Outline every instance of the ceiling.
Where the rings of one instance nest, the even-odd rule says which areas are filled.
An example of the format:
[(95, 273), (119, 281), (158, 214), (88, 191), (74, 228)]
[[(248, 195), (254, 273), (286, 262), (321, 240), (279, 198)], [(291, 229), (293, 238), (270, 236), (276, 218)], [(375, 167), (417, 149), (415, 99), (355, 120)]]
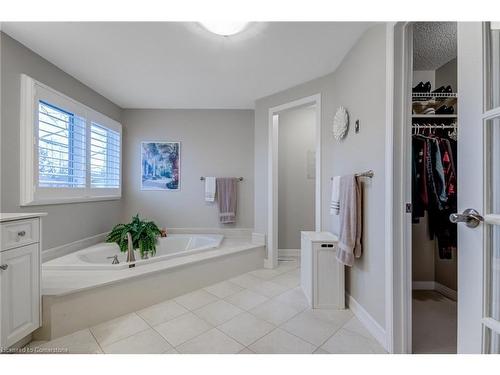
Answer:
[(414, 70), (435, 70), (437, 69), (457, 56), (457, 22), (417, 22), (414, 26), (413, 34), (414, 42), (414, 62), (413, 60)]
[(74, 22), (70, 23), (32, 22), (4, 22), (1, 27), (3, 31), (60, 68), (123, 108), (254, 108), (254, 100), (334, 71), (347, 53), (371, 23), (345, 22), (275, 22), (253, 23), (243, 32), (231, 37), (222, 37), (211, 34), (195, 22)]

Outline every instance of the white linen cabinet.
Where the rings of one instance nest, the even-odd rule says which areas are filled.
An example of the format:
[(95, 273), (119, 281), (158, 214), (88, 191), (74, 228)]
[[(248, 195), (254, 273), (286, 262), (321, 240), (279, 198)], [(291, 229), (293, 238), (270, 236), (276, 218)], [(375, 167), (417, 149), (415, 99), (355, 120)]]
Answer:
[(1, 213), (0, 218), (0, 293), (0, 347), (5, 350), (27, 337), (35, 330), (40, 327), (41, 317), (41, 217), (46, 214), (40, 213)]

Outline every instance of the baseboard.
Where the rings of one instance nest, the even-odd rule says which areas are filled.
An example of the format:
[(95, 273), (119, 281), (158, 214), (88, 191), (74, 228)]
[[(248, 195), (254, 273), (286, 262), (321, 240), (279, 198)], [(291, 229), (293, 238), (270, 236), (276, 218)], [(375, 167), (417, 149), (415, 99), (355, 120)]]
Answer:
[(42, 262), (44, 262), (66, 255), (96, 244), (105, 241), (107, 234), (107, 232), (79, 240), (66, 244), (49, 249), (42, 251)]
[(346, 292), (346, 302), (349, 308), (360, 322), (361, 322), (374, 338), (387, 350), (387, 344), (386, 331), (355, 299)]
[(455, 301), (457, 300), (457, 291), (454, 290), (438, 282), (432, 281), (414, 281), (412, 284), (412, 290), (433, 290)]
[(278, 257), (299, 257), (300, 255), (300, 249), (278, 249)]
[(435, 290), (440, 293), (449, 298), (455, 301), (457, 300), (457, 291), (454, 290), (448, 287), (437, 282), (435, 282)]

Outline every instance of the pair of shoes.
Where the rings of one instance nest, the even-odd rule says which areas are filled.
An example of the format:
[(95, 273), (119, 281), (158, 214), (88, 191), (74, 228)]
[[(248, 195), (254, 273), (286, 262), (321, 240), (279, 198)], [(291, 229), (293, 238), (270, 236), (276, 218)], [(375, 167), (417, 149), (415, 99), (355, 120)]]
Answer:
[(423, 93), (430, 92), (431, 88), (431, 84), (430, 81), (428, 81), (424, 84), (422, 81), (418, 83), (417, 86), (413, 87), (412, 91), (415, 93)]
[(440, 107), (435, 111), (435, 114), (454, 114), (454, 109), (452, 106), (448, 106), (444, 105)]
[(445, 94), (453, 93), (452, 87), (449, 85), (447, 86), (442, 86), (435, 90), (431, 92), (433, 93), (447, 93)]

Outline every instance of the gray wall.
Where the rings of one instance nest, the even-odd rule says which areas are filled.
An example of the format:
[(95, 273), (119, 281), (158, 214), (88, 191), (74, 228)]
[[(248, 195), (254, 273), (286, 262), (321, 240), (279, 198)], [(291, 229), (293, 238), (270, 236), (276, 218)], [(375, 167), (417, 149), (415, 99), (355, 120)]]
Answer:
[(20, 75), (24, 73), (43, 83), (120, 122), (121, 111), (119, 107), (22, 45), (4, 33), (0, 33), (1, 43), (1, 118), (2, 122), (1, 126), (1, 212), (47, 212), (48, 216), (43, 221), (43, 248), (47, 249), (108, 231), (117, 221), (120, 217), (120, 201), (92, 202), (84, 203), (23, 207), (19, 207), (20, 185), (19, 167), (20, 161), (19, 149), (20, 145)]
[(457, 92), (458, 88), (457, 83), (457, 59), (455, 58), (438, 68), (435, 72), (435, 79), (436, 81), (435, 88), (442, 86), (452, 85), (451, 86), (454, 92)]
[(306, 107), (283, 112), (279, 114), (278, 147), (278, 190), (278, 249), (300, 249), (300, 231), (314, 231), (315, 193), (314, 164), (312, 170), (313, 174), (308, 177), (307, 155), (310, 151), (315, 152), (315, 141), (316, 109), (312, 107)]
[[(217, 204), (204, 202), (204, 183), (199, 176), (244, 177), (243, 181), (239, 183), (237, 217), (236, 227), (253, 228), (253, 216), (254, 181), (253, 174), (254, 110), (187, 110), (167, 109), (163, 110), (149, 109), (138, 110), (131, 109), (123, 111), (124, 143), (123, 204), (122, 220), (126, 220), (137, 213), (154, 220), (161, 226), (172, 227), (197, 227), (212, 228), (219, 227)], [(156, 140), (181, 141), (181, 172), (180, 191), (140, 191), (141, 174), (140, 142)]]
[[(385, 291), (384, 272), (385, 268), (384, 219), (385, 159), (385, 64), (386, 42), (385, 25), (376, 25), (367, 31), (348, 54), (338, 69), (333, 73), (328, 75), (261, 99), (256, 102), (255, 123), (255, 179), (260, 182), (255, 186), (255, 227), (257, 232), (267, 233), (267, 190), (268, 108), (318, 93), (322, 95), (321, 115), (322, 125), (322, 229), (337, 232), (338, 223), (333, 221), (328, 211), (331, 188), (330, 176), (374, 169), (375, 177), (371, 180), (365, 178), (364, 193), (365, 204), (364, 211), (364, 252), (362, 258), (356, 261), (346, 278), (346, 287), (349, 292), (374, 318), (381, 326), (385, 326)], [(340, 105), (344, 105), (350, 112), (352, 123), (359, 118), (361, 126), (360, 134), (354, 134), (352, 127), (346, 139), (341, 142), (334, 141), (331, 131), (331, 126), (335, 111)]]

